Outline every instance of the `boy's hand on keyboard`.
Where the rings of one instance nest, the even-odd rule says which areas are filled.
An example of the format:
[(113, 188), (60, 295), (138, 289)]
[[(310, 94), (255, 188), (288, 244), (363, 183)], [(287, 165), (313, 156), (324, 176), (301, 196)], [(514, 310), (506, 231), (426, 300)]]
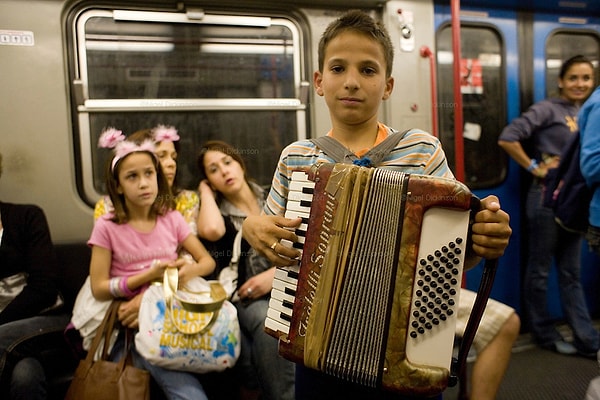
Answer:
[(279, 242), (283, 239), (295, 243), (298, 239), (293, 229), (299, 226), (302, 221), (300, 218), (294, 219), (290, 219), (280, 216), (273, 216), (261, 215), (259, 216), (248, 216), (243, 223), (242, 233), (244, 238), (251, 246), (270, 260), (274, 265), (283, 266), (292, 265), (298, 263), (295, 259), (300, 256), (300, 252), (296, 249), (284, 246)]

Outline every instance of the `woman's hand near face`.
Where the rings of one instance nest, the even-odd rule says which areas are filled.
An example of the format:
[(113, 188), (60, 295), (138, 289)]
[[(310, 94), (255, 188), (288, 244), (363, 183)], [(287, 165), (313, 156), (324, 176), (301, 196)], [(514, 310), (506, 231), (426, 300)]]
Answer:
[(226, 232), (225, 223), (215, 199), (215, 193), (212, 189), (207, 179), (200, 181), (198, 189), (200, 200), (200, 207), (197, 222), (198, 235), (203, 239), (211, 241), (218, 241)]

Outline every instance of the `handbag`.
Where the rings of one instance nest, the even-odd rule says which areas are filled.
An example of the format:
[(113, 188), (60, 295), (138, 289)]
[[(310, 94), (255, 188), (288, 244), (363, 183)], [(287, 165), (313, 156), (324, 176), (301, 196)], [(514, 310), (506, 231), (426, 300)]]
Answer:
[[(116, 362), (108, 361), (108, 344), (114, 328), (117, 317), (119, 302), (113, 300), (95, 336), (86, 358), (80, 361), (66, 395), (65, 400), (124, 400), (135, 399), (150, 400), (150, 372), (133, 367), (130, 345), (134, 336), (130, 329), (126, 329), (125, 351), (120, 361)], [(95, 355), (100, 352), (99, 360), (95, 360)]]
[(234, 239), (232, 255), (229, 265), (221, 270), (218, 279), (221, 284), (224, 288), (227, 294), (228, 299), (233, 302), (239, 301), (239, 297), (237, 293), (238, 273), (238, 265), (241, 252), (242, 230), (240, 229), (237, 233), (235, 239)]
[(219, 372), (234, 366), (239, 356), (241, 348), (241, 334), (235, 306), (227, 298), (225, 290), (218, 281), (207, 281), (199, 277), (192, 278), (183, 288), (178, 287), (178, 270), (174, 268), (166, 268), (162, 284), (153, 284), (144, 292), (139, 313), (139, 330), (135, 336), (136, 349), (150, 364), (167, 369), (197, 373)]

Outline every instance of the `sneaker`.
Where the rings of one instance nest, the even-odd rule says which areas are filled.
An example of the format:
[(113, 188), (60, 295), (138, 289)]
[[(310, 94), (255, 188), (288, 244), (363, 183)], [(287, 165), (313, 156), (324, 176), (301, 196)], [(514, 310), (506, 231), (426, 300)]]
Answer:
[(570, 343), (563, 340), (558, 340), (548, 345), (542, 346), (547, 349), (552, 350), (560, 354), (569, 355), (574, 355), (578, 353), (578, 350)]

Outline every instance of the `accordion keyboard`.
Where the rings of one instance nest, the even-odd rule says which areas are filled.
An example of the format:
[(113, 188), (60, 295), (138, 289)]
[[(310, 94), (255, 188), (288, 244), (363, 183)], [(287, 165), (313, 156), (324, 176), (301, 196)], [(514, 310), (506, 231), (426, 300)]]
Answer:
[[(276, 268), (270, 302), (266, 320), (265, 321), (265, 328), (275, 333), (280, 332), (288, 334), (292, 315), (295, 294), (298, 282), (299, 268), (299, 261), (297, 265)], [(306, 234), (308, 221), (310, 210), (313, 191), (315, 183), (309, 180), (307, 173), (300, 171), (295, 171), (292, 174), (288, 196), (288, 200), (285, 217), (293, 219), (298, 218), (302, 218), (302, 222), (295, 232), (299, 239), (296, 244), (286, 240), (282, 240), (281, 244), (289, 248), (295, 248), (301, 252)]]

